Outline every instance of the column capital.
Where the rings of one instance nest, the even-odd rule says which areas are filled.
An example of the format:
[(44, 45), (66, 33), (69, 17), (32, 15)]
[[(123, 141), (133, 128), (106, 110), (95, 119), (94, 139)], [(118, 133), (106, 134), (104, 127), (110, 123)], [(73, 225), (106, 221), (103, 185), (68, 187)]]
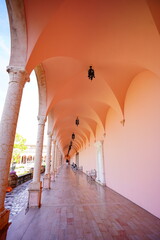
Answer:
[[(24, 67), (12, 66), (7, 66), (6, 70), (9, 74), (13, 76), (14, 75), (18, 77), (18, 78), (13, 78), (15, 79), (11, 78), (9, 82), (9, 83), (14, 82), (21, 82), (22, 80), (23, 79), (25, 84), (25, 82), (28, 82), (30, 81), (29, 75)], [(20, 77), (21, 81), (19, 81), (19, 79)]]
[(40, 125), (45, 125), (46, 120), (46, 116), (37, 116), (39, 126)]
[(47, 134), (49, 138), (52, 138), (53, 133), (50, 131), (48, 131)]
[(94, 146), (98, 148), (102, 147), (102, 146), (104, 142), (104, 140), (100, 140), (96, 142), (95, 141)]

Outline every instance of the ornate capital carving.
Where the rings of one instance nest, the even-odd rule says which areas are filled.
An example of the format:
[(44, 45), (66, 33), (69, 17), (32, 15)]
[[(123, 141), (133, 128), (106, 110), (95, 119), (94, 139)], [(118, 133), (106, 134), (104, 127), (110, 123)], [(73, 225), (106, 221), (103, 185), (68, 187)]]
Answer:
[(94, 143), (94, 146), (98, 148), (101, 148), (103, 144), (104, 141), (102, 140), (100, 141), (98, 141)]
[(14, 66), (7, 66), (7, 69), (6, 69), (10, 76), (10, 80), (9, 83), (14, 82), (25, 84), (28, 80), (29, 83), (30, 80), (29, 75), (25, 69), (26, 68)]
[(9, 73), (15, 73), (13, 74), (21, 73), (22, 74), (26, 72), (25, 68), (16, 66), (7, 66), (6, 71)]
[(46, 120), (46, 116), (39, 116), (37, 117), (38, 121), (38, 124), (41, 125), (45, 125)]

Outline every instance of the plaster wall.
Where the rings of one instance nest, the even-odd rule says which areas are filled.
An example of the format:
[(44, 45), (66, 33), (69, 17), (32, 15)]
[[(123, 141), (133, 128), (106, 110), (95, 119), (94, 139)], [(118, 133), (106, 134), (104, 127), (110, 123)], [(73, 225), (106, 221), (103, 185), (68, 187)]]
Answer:
[(160, 81), (154, 76), (149, 76), (147, 73), (142, 76), (138, 76), (132, 83), (127, 93), (125, 108), (125, 116), (126, 120), (124, 128), (120, 123), (116, 113), (110, 109), (106, 122), (107, 128), (107, 135), (104, 142), (105, 170), (106, 174), (106, 185), (158, 217), (160, 217), (160, 209), (159, 205), (160, 201), (160, 146), (159, 148), (160, 138)]
[[(125, 102), (125, 122), (124, 126), (119, 122), (122, 120), (118, 114), (114, 110), (110, 109), (106, 119), (106, 136), (104, 137), (100, 128), (97, 128), (97, 137), (104, 139), (104, 151), (105, 167), (106, 185), (158, 217), (160, 217), (160, 210), (159, 206), (160, 200), (160, 151), (159, 145), (160, 141), (160, 82), (153, 74), (146, 72), (142, 74), (139, 74), (132, 82), (128, 90)], [(89, 147), (80, 152), (80, 166), (83, 166), (83, 171), (90, 170), (96, 168), (96, 148), (93, 141)]]

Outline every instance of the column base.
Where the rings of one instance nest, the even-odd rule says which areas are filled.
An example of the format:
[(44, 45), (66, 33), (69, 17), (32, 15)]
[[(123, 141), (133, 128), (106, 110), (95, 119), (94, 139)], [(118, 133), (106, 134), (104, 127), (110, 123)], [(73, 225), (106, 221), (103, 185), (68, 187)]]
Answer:
[(106, 186), (106, 183), (101, 182), (101, 181), (96, 179), (95, 181), (101, 185), (104, 186)]
[(8, 209), (4, 209), (1, 213), (0, 211), (0, 238), (1, 240), (5, 240), (7, 235), (7, 231), (10, 224), (9, 221), (9, 217), (10, 211)]
[(55, 181), (55, 173), (53, 172), (51, 172), (51, 181)]
[(29, 207), (39, 207), (41, 206), (41, 202), (42, 188), (42, 183), (41, 181), (39, 182), (34, 182), (30, 183), (28, 190), (29, 192)]
[(50, 174), (46, 174), (43, 178), (43, 188), (46, 189), (50, 189), (50, 183), (51, 179), (50, 178)]

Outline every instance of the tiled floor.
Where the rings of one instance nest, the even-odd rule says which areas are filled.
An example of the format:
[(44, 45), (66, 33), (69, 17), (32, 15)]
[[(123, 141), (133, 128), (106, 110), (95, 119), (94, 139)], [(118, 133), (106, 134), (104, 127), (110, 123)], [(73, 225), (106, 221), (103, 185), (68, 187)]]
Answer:
[(42, 207), (39, 209), (31, 209), (25, 216), (25, 209), (17, 216), (14, 219), (9, 229), (7, 236), (7, 240), (89, 240), (160, 240), (160, 220), (108, 188), (101, 186), (93, 181), (87, 181), (85, 175), (81, 173), (74, 173), (69, 167), (64, 166), (56, 181), (52, 185), (52, 190), (43, 190), (42, 203)]

